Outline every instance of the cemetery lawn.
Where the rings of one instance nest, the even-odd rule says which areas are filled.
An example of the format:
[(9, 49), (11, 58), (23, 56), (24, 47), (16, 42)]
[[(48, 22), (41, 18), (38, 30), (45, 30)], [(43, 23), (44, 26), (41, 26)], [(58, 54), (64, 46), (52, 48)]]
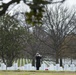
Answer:
[(76, 75), (76, 72), (61, 72), (49, 71), (0, 71), (0, 75)]

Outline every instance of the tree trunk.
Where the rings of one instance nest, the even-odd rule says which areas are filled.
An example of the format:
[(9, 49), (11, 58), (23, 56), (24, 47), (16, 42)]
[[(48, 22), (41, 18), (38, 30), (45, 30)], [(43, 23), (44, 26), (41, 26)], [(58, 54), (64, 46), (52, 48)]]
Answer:
[(56, 59), (56, 64), (60, 63), (59, 62), (57, 56)]
[[(59, 64), (58, 52), (56, 52), (56, 64)], [(56, 51), (57, 51), (57, 50), (56, 49)]]
[(32, 62), (32, 66), (35, 66), (35, 59), (33, 57)]
[(7, 67), (11, 67), (12, 65), (12, 61), (11, 60), (7, 60), (6, 63)]
[(71, 65), (73, 61), (71, 57)]
[(62, 66), (62, 58), (60, 58), (60, 66)]

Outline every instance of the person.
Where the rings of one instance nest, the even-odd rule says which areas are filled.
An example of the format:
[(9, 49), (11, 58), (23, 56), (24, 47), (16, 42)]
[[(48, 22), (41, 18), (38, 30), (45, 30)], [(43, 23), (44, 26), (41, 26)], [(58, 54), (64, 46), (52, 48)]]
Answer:
[(40, 66), (41, 66), (40, 61), (42, 57), (39, 53), (36, 53), (36, 70), (39, 70)]

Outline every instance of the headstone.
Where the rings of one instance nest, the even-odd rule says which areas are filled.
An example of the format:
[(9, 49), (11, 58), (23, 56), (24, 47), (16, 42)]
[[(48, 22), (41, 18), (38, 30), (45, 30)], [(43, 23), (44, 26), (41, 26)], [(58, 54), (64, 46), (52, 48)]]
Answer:
[(42, 64), (41, 65), (40, 70), (44, 70), (47, 69), (47, 65), (44, 63)]
[(64, 71), (69, 71), (70, 68), (69, 68), (68, 64), (65, 64), (64, 67)]
[(17, 68), (20, 70), (25, 70), (25, 66), (21, 66)]
[(75, 66), (75, 72), (76, 70), (76, 64)]
[(32, 64), (30, 62), (29, 64), (25, 64), (24, 67), (25, 70), (32, 70)]
[(73, 64), (70, 65), (70, 70), (73, 71), (75, 71), (75, 65)]
[(31, 70), (36, 70), (36, 67), (32, 66)]
[(15, 63), (13, 64), (14, 70), (18, 70), (18, 63)]
[(60, 64), (56, 64), (55, 69), (57, 71), (61, 70), (60, 69)]
[(28, 65), (26, 63), (24, 66), (25, 71), (26, 70), (28, 69)]
[(63, 71), (63, 67), (59, 67), (61, 68), (58, 70)]
[(6, 65), (3, 63), (1, 63), (1, 70), (6, 70)]
[(48, 69), (53, 71), (54, 69), (54, 65), (52, 64), (48, 67), (50, 68)]
[(28, 70), (32, 70), (32, 64), (30, 62), (28, 65)]

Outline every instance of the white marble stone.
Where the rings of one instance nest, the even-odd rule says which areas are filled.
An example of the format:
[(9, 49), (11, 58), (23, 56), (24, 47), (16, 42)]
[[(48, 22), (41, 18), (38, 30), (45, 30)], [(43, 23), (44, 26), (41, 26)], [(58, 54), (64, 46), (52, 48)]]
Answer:
[(70, 66), (70, 71), (75, 71), (75, 66), (76, 65), (72, 64)]
[(52, 64), (51, 63), (48, 69), (53, 71), (54, 69), (54, 65)]
[(64, 67), (64, 71), (69, 71), (70, 68), (68, 64), (65, 64)]
[(3, 62), (1, 65), (1, 70), (6, 70), (6, 66)]
[(58, 71), (60, 70), (60, 64), (56, 64), (55, 68), (56, 66), (55, 70)]
[(42, 64), (41, 65), (40, 70), (44, 70), (47, 69), (47, 65), (44, 63)]
[(18, 70), (18, 64), (16, 63), (14, 63), (12, 67), (14, 67), (14, 70)]

